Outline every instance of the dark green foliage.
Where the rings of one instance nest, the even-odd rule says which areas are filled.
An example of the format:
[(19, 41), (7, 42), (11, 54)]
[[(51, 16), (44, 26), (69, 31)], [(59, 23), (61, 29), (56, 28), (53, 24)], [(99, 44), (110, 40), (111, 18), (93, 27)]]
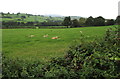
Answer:
[(76, 19), (72, 20), (71, 28), (72, 27), (79, 27), (80, 25), (77, 19)]
[(117, 25), (120, 25), (120, 16), (117, 16), (116, 21), (115, 21)]
[(85, 23), (87, 26), (93, 26), (94, 24), (94, 19), (91, 15), (89, 18), (88, 17)]
[(43, 63), (42, 65), (39, 61), (35, 61), (33, 62), (27, 61), (16, 59), (14, 59), (14, 60), (3, 57), (3, 61), (2, 64), (3, 62), (2, 69), (2, 73), (3, 77), (42, 77), (44, 73), (44, 70), (42, 70)]
[(94, 18), (94, 25), (97, 26), (104, 26), (105, 24), (105, 20), (102, 16), (98, 16), (100, 17)]
[[(91, 16), (88, 18), (87, 19), (85, 23), (87, 26), (104, 26), (105, 24), (105, 19), (101, 16), (94, 18)], [(109, 23), (112, 25), (113, 23), (110, 22), (112, 21), (111, 19)]]
[(3, 57), (3, 77), (30, 77), (54, 79), (119, 79), (120, 77), (120, 45), (119, 47), (120, 41), (119, 36), (120, 32), (120, 28), (119, 27), (115, 27), (117, 28), (107, 30), (106, 34), (104, 38), (100, 40), (94, 41), (89, 42), (83, 41), (81, 43), (70, 47), (68, 51), (66, 53), (64, 57), (56, 58), (52, 58), (49, 62), (42, 64), (41, 62), (37, 61), (33, 62), (21, 60), (18, 59), (14, 60), (8, 59)]
[(79, 20), (80, 27), (81, 26), (85, 26), (86, 18), (81, 17)]
[(109, 19), (111, 20), (106, 20), (108, 21), (104, 24), (107, 25), (114, 25), (115, 23), (114, 19)]
[[(115, 44), (119, 45), (120, 43), (120, 27), (119, 26), (117, 27), (113, 30), (114, 29), (110, 28), (106, 31), (105, 39), (104, 37), (105, 41), (106, 41), (110, 44), (114, 45)], [(116, 29), (118, 30), (115, 30)]]
[(71, 20), (70, 15), (69, 17), (65, 17), (63, 23), (63, 25), (68, 27), (69, 26), (71, 25)]

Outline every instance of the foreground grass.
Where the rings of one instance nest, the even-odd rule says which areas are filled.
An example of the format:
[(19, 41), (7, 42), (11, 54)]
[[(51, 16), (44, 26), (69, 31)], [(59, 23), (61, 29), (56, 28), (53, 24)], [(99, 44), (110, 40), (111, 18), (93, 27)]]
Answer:
[[(82, 31), (82, 32), (85, 36), (88, 41), (91, 41), (97, 38), (101, 38), (104, 35), (107, 28), (112, 27), (110, 26), (106, 26), (102, 27), (103, 26), (99, 27), (89, 27), (77, 28), (59, 29), (3, 29), (3, 42), (2, 40), (3, 46), (3, 54), (8, 57), (11, 58), (18, 58), (28, 60), (40, 60), (44, 61), (48, 60), (52, 57), (60, 57), (64, 55), (64, 51), (66, 51), (71, 44), (74, 43), (75, 40), (79, 40), (81, 35), (80, 31)], [(50, 38), (54, 37), (59, 35), (60, 39), (52, 39)], [(33, 38), (27, 37), (31, 35), (35, 35)], [(44, 38), (43, 36), (45, 35), (48, 34), (48, 37)]]

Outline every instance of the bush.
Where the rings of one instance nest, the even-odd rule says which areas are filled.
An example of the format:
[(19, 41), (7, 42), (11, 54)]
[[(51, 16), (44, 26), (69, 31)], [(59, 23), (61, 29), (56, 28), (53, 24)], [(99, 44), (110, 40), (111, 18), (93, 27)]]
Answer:
[(76, 75), (76, 78), (91, 79), (109, 79), (115, 79), (120, 77), (120, 70), (118, 70), (120, 65), (120, 56), (119, 51), (120, 53), (120, 48), (118, 44), (120, 44), (118, 39), (120, 31), (118, 29), (120, 28), (116, 28), (114, 29), (109, 29), (106, 33), (106, 35), (103, 40), (99, 41), (88, 42), (84, 42), (80, 44), (70, 47), (70, 48), (67, 52), (64, 58), (59, 58), (52, 60), (51, 64), (56, 64), (66, 68), (69, 72), (73, 71)]
[(14, 60), (7, 58), (3, 57), (3, 61), (2, 70), (3, 68), (2, 75), (4, 77), (21, 77), (19, 78), (24, 77), (39, 77), (43, 76), (43, 72), (42, 68), (43, 64), (42, 65), (40, 61), (29, 62), (31, 61), (26, 61), (18, 59), (14, 59)]

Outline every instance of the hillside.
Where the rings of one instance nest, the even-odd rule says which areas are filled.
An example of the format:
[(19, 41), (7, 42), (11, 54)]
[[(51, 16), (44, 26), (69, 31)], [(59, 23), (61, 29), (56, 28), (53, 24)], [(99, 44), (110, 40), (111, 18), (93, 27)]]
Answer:
[(15, 21), (20, 22), (37, 22), (35, 21), (40, 22), (53, 21), (63, 21), (64, 18), (62, 17), (55, 17), (40, 15), (36, 15), (21, 13), (14, 14), (10, 14), (6, 13), (8, 14), (5, 13), (3, 14), (2, 15), (2, 21), (7, 21), (5, 22), (9, 21), (13, 21), (17, 22)]
[[(3, 21), (6, 22), (10, 21), (19, 22), (42, 22), (55, 21), (60, 21), (60, 22), (64, 20), (64, 17), (67, 17), (65, 16), (50, 15), (35, 15), (23, 13), (12, 14), (8, 13), (1, 13), (0, 14), (2, 14), (2, 17), (1, 16), (0, 18), (2, 18), (2, 22)], [(79, 16), (71, 16), (71, 19), (78, 19), (81, 17)]]

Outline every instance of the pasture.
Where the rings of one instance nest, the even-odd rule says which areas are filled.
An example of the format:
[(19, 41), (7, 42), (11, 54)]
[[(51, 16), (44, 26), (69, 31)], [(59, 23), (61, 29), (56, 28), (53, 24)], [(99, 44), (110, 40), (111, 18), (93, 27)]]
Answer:
[[(60, 57), (64, 55), (65, 51), (67, 51), (67, 50), (70, 45), (75, 43), (75, 40), (79, 41), (80, 40), (81, 32), (86, 37), (86, 41), (91, 41), (97, 38), (101, 38), (104, 35), (107, 28), (111, 27), (113, 26), (102, 26), (98, 27), (88, 27), (74, 28), (56, 29), (3, 29), (2, 32), (2, 44), (3, 50), (2, 48), (3, 53), (6, 57), (13, 58), (18, 58), (28, 60), (37, 60), (46, 61), (50, 59), (52, 57)], [(51, 39), (54, 37), (60, 37), (57, 39)]]

